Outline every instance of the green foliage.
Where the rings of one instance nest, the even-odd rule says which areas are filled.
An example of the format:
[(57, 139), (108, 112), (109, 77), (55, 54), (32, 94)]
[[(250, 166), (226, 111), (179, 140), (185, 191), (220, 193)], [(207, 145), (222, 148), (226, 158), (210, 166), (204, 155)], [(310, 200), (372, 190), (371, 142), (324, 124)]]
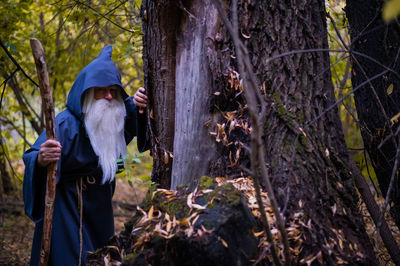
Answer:
[(125, 160), (125, 170), (121, 173), (117, 174), (117, 177), (122, 178), (126, 178), (130, 182), (139, 185), (148, 186), (152, 184), (151, 177), (151, 173), (153, 165), (153, 162), (148, 151), (144, 153), (139, 153), (137, 149), (137, 143), (136, 139), (128, 145), (128, 154)]
[[(141, 27), (139, 14), (141, 1), (81, 0), (77, 1), (67, 0), (56, 1), (36, 0), (5, 0), (0, 2), (0, 9), (4, 11), (0, 16), (0, 39), (8, 51), (30, 78), (37, 82), (36, 70), (31, 52), (29, 39), (33, 37), (40, 40), (44, 48), (56, 110), (56, 114), (64, 109), (69, 90), (81, 69), (97, 56), (102, 48), (106, 45), (113, 44), (113, 59), (122, 73), (122, 82), (128, 94), (132, 95), (138, 87), (143, 85), (142, 60)], [(21, 180), (23, 175), (22, 152), (32, 144), (40, 132), (34, 130), (30, 121), (35, 121), (43, 129), (41, 105), (39, 90), (21, 71), (17, 71), (11, 80), (7, 78), (18, 68), (0, 47), (0, 66), (1, 82), (8, 80), (0, 112), (1, 122), (1, 136), (8, 148), (8, 155), (13, 163), (13, 167)], [(145, 164), (143, 173), (135, 173), (144, 178), (148, 178), (151, 167), (150, 159), (139, 159)]]
[(393, 20), (400, 15), (400, 0), (388, 0), (384, 5), (382, 10), (382, 14), (383, 20), (387, 23)]

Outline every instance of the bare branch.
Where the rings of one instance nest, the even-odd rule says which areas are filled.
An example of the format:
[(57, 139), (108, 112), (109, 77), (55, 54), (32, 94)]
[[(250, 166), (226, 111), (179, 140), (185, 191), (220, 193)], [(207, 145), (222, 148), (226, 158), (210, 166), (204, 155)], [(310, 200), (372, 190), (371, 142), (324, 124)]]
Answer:
[[(85, 3), (81, 2), (77, 0), (75, 0), (75, 2), (88, 8), (108, 21), (119, 28), (123, 30), (131, 33), (135, 33), (136, 32), (128, 29), (127, 29), (120, 25), (114, 22), (103, 14), (99, 12), (95, 9), (89, 5)], [(112, 12), (120, 6), (124, 4), (124, 3), (128, 1), (125, 1), (116, 6), (115, 8), (108, 12), (106, 13), (108, 14)]]
[(17, 69), (21, 71), (25, 77), (29, 79), (36, 87), (40, 87), (39, 86), (36, 82), (32, 80), (32, 78), (26, 74), (26, 73), (9, 52), (7, 48), (5, 46), (0, 37), (0, 45), (7, 55), (11, 60), (17, 68)]

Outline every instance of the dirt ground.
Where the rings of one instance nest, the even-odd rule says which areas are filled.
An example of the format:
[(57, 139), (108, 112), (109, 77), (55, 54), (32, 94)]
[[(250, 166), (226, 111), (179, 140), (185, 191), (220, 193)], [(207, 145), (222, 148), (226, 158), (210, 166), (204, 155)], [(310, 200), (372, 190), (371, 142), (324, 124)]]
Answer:
[[(32, 239), (33, 239), (34, 223), (23, 213), (22, 192), (18, 192), (13, 195), (2, 199), (0, 202), (0, 265), (27, 265), (29, 262)], [(114, 203), (115, 223), (115, 232), (118, 233), (124, 228), (124, 223), (133, 215), (134, 211), (129, 210), (133, 208), (126, 208), (126, 203), (130, 207), (141, 202), (147, 190), (147, 186), (143, 183), (137, 182), (133, 184), (124, 179), (117, 179), (116, 190), (113, 199)]]
[[(19, 191), (16, 195), (1, 199), (0, 204), (0, 265), (27, 265), (29, 261), (32, 238), (33, 236), (34, 224), (23, 212), (22, 197)], [(141, 182), (137, 182), (133, 184), (125, 179), (117, 179), (116, 191), (113, 198), (114, 204), (115, 223), (116, 233), (118, 233), (124, 228), (124, 224), (128, 218), (132, 216), (134, 212), (133, 208), (135, 204), (139, 204), (145, 196), (148, 186)], [(389, 256), (381, 240), (377, 240), (375, 228), (363, 203), (360, 207), (365, 218), (366, 225), (366, 229), (374, 246), (376, 255), (381, 265), (394, 265), (391, 261)], [(400, 245), (400, 232), (388, 216), (387, 219), (394, 235)], [(382, 204), (381, 199), (378, 203)]]

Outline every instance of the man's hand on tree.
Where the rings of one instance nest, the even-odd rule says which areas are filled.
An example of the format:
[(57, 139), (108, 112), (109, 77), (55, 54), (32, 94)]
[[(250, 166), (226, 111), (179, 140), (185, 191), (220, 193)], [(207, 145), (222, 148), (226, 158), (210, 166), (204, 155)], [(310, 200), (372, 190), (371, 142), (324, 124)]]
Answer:
[(62, 146), (61, 145), (58, 141), (54, 140), (48, 140), (41, 144), (38, 156), (37, 162), (39, 166), (44, 167), (53, 162), (55, 162), (59, 160), (61, 154), (61, 150)]
[(147, 104), (147, 97), (145, 93), (146, 92), (145, 88), (142, 87), (141, 86), (135, 94), (133, 98), (133, 100), (136, 106), (139, 107), (139, 113), (142, 114), (144, 113), (144, 108), (146, 108)]

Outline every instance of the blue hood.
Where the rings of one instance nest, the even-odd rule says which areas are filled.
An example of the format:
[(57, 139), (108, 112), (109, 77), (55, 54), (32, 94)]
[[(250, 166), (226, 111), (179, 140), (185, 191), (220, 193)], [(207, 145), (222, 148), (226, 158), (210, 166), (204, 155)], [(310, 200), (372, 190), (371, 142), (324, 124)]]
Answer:
[(93, 87), (104, 87), (114, 85), (118, 85), (121, 89), (121, 93), (123, 100), (128, 96), (122, 87), (121, 81), (121, 77), (120, 73), (115, 64), (111, 59), (112, 55), (112, 46), (105, 46), (102, 50), (98, 57), (90, 63), (80, 72), (73, 85), (69, 93), (67, 102), (66, 107), (75, 115), (81, 119), (82, 113), (82, 105), (83, 101), (82, 96), (87, 89)]

